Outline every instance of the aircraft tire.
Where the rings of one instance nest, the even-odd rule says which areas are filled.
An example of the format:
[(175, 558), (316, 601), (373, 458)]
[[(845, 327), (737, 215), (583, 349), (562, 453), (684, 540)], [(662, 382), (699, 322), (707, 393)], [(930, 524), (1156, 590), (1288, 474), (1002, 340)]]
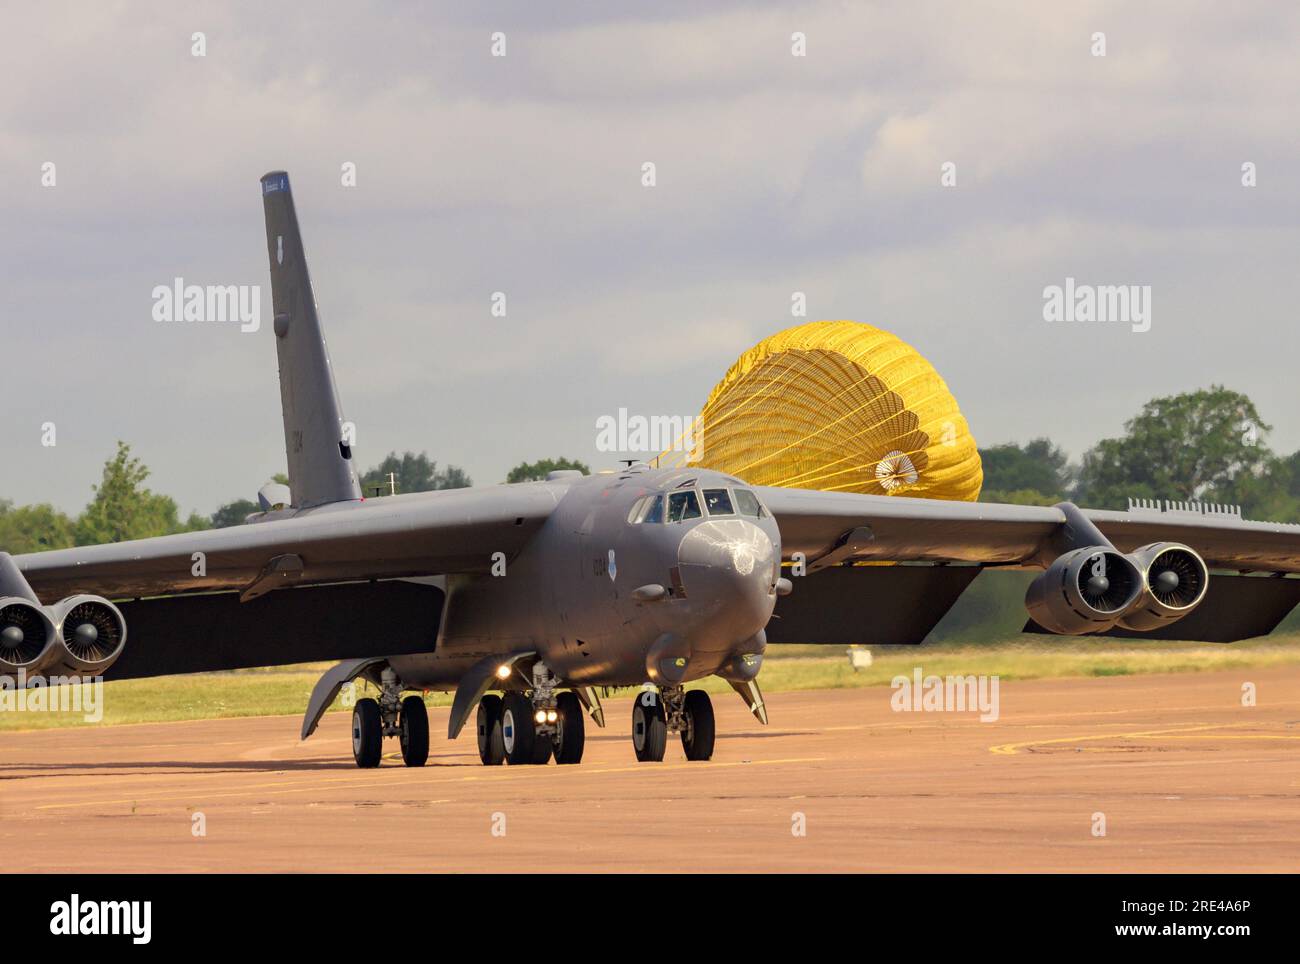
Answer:
[(684, 710), (687, 720), (687, 728), (681, 732), (682, 745), (687, 759), (705, 761), (710, 759), (713, 754), (716, 734), (715, 719), (710, 697), (707, 693), (701, 690), (693, 690), (685, 693)]
[(503, 710), (501, 698), (493, 694), (487, 694), (480, 699), (477, 714), (477, 739), (480, 758), (484, 765), (492, 766), (502, 764), (506, 758), (502, 732), (502, 716)]
[(562, 692), (557, 699), (557, 708), (559, 712), (559, 740), (555, 750), (556, 763), (562, 765), (580, 763), (583, 754), (585, 741), (585, 728), (584, 709), (578, 697), (573, 692)]
[(536, 738), (531, 701), (520, 693), (508, 693), (503, 701), (502, 724), (503, 744), (507, 761), (512, 765), (524, 765), (534, 763)]
[(372, 698), (365, 698), (358, 701), (353, 709), (352, 728), (352, 741), (355, 763), (362, 768), (374, 768), (379, 766), (382, 754), (382, 722), (378, 702)]
[(646, 691), (639, 694), (634, 703), (632, 735), (634, 748), (638, 762), (661, 762), (665, 755), (667, 736), (667, 726), (662, 703), (657, 693)]
[(411, 695), (402, 700), (400, 716), (400, 741), (403, 760), (407, 767), (420, 767), (426, 764), (429, 753), (429, 730), (427, 709), (422, 696)]

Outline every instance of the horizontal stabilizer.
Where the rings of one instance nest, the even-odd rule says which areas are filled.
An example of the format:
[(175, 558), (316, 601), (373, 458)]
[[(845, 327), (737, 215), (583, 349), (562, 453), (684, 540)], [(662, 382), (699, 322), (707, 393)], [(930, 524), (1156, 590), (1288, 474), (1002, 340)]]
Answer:
[(792, 579), (794, 592), (777, 600), (774, 617), (766, 629), (768, 643), (893, 645), (921, 643), (982, 570), (973, 566), (893, 566), (837, 566)]
[[(1139, 632), (1118, 627), (1097, 636), (1151, 640), (1172, 640), (1227, 643), (1267, 635), (1272, 632), (1300, 601), (1300, 579), (1211, 573), (1205, 598), (1196, 609), (1182, 619), (1149, 632)], [(1025, 633), (1051, 634), (1031, 619), (1024, 628)]]

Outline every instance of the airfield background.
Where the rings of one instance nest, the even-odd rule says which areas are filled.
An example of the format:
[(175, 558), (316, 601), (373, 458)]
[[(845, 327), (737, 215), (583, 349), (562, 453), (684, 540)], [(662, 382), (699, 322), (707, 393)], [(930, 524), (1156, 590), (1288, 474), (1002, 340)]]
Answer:
[[(976, 469), (982, 466), (983, 485), (976, 490), (981, 501), (1049, 505), (1067, 498), (1092, 508), (1125, 509), (1130, 497), (1239, 504), (1246, 518), (1278, 522), (1300, 522), (1300, 451), (1278, 455), (1266, 444), (1270, 429), (1248, 396), (1218, 385), (1205, 389), (1151, 400), (1127, 423), (1124, 435), (1100, 440), (1075, 461), (1047, 437), (978, 447)], [(85, 480), (91, 499), (81, 512), (73, 516), (49, 504), (17, 505), (0, 493), (0, 549), (14, 554), (135, 539), (183, 531), (240, 524), (258, 506), (249, 499), (235, 499), (205, 514), (193, 510), (183, 517), (176, 498), (148, 488), (149, 468), (132, 455), (129, 444), (119, 440), (98, 481)], [(992, 643), (1016, 637), (1023, 625), (1023, 597), (1032, 572), (988, 572), (973, 583), (927, 639), (937, 642)], [(363, 491), (369, 496), (470, 486), (474, 481), (460, 468), (410, 451), (387, 454), (362, 475)], [(535, 458), (512, 468), (506, 481), (536, 480), (557, 467), (591, 471), (593, 467), (564, 457)], [(969, 498), (969, 466), (974, 460), (962, 450), (951, 462), (956, 486)], [(1300, 611), (1283, 621), (1278, 633), (1300, 629)], [(945, 489), (910, 492), (903, 486), (897, 494), (945, 494)], [(783, 332), (746, 354), (752, 359)], [(745, 364), (744, 355), (732, 373)]]

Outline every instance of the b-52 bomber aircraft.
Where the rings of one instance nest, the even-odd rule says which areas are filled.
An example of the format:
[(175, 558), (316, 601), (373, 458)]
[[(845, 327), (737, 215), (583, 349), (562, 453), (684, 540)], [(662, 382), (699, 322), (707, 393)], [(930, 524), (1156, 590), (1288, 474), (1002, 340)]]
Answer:
[(268, 485), (259, 495), (263, 510), (238, 527), (0, 558), (0, 673), (18, 682), (69, 675), (119, 679), (337, 659), (310, 696), (301, 736), (308, 737), (345, 684), (364, 677), (380, 694), (354, 703), (351, 741), (358, 766), (378, 766), (385, 737), (398, 737), (405, 764), (423, 765), (430, 749), (424, 691), (454, 691), (447, 736), (454, 740), (474, 713), (483, 764), (574, 764), (583, 756), (585, 715), (604, 726), (599, 693), (608, 687), (639, 687), (630, 732), (638, 761), (662, 761), (669, 733), (679, 734), (687, 759), (708, 760), (714, 751), (715, 721), (708, 693), (685, 685), (714, 675), (728, 682), (763, 724), (768, 716), (757, 681), (768, 642), (919, 643), (984, 568), (1042, 569), (1026, 595), (1031, 630), (1068, 635), (1098, 634), (1227, 641), (1269, 633), (1300, 598), (1300, 527), (1243, 521), (1237, 512), (1196, 504), (1132, 506), (1128, 512), (956, 502), (747, 485), (743, 479), (701, 468), (654, 469), (640, 463), (610, 474), (553, 473), (544, 481), (363, 499), (314, 298), (287, 173), (273, 172), (261, 178), (288, 467), (289, 486)]

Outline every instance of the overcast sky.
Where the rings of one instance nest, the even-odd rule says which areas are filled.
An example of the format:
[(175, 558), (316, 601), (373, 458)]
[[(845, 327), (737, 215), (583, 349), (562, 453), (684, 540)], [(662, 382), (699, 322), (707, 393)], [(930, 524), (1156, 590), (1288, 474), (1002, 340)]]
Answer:
[[(1222, 383), (1254, 397), (1279, 452), (1300, 448), (1295, 297), (1300, 234), (1300, 7), (1275, 3), (641, 3), (370, 4), (353, 0), (322, 4), (6, 3), (0, 42), (0, 496), (79, 511), (120, 438), (152, 468), (151, 487), (202, 513), (255, 491), (284, 461), (259, 176), (288, 169), (345, 412), (356, 423), (359, 466), (406, 448), (464, 467), (478, 483), (499, 482), (514, 463), (560, 454), (608, 465), (596, 448), (596, 417), (613, 413), (694, 414), (736, 355), (789, 324), (792, 291), (807, 292), (809, 319), (856, 319), (886, 328), (921, 350), (947, 379), (981, 445), (1048, 434), (1076, 457), (1154, 396)], [(154, 322), (151, 291), (179, 276), (189, 283), (262, 285), (264, 327)], [(1151, 285), (1152, 325), (1045, 322), (1042, 290), (1069, 277), (1081, 283)], [(492, 292), (507, 293), (507, 317), (491, 317)], [(943, 163), (956, 164), (956, 187), (940, 185)], [(506, 34), (506, 57), (492, 57), (493, 32)], [(656, 164), (657, 186), (641, 186), (644, 162)], [(356, 187), (340, 184), (344, 163), (356, 164)], [(793, 33), (806, 34), (806, 57), (792, 56)], [(1244, 163), (1256, 165), (1257, 187), (1242, 187)], [(195, 31), (206, 35), (206, 57), (191, 55)], [(56, 186), (42, 186), (44, 163), (55, 163)], [(41, 445), (49, 421), (58, 444)]]

